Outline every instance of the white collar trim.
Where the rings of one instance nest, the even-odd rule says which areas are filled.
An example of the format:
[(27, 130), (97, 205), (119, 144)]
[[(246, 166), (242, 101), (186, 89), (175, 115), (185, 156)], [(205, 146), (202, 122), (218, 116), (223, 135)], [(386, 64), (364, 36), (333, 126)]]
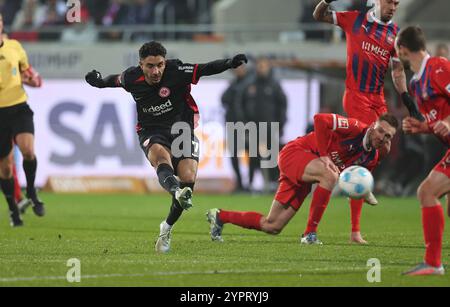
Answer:
[(420, 80), (424, 72), (428, 61), (431, 56), (427, 53), (423, 60), (422, 61), (420, 69), (412, 78), (414, 80)]
[(393, 20), (390, 20), (390, 21), (386, 23), (380, 20), (376, 17), (374, 13), (374, 9), (371, 9), (367, 14), (367, 18), (369, 22), (376, 22), (382, 25), (389, 25), (393, 23)]

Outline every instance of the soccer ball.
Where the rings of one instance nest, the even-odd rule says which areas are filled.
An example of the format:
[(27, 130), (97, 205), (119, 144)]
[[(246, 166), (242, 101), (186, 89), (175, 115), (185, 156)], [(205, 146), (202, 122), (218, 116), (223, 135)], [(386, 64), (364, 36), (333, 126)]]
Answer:
[(360, 199), (365, 197), (369, 193), (373, 191), (374, 184), (374, 180), (372, 175), (369, 170), (363, 167), (354, 165), (347, 168), (341, 173), (338, 181), (338, 185), (340, 189), (344, 192), (344, 194), (354, 199)]

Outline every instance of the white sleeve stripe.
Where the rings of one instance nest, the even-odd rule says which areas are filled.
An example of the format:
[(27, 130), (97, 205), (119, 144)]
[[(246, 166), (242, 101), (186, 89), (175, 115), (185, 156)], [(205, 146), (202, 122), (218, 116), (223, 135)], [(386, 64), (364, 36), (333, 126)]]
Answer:
[(336, 114), (333, 114), (333, 129), (331, 130), (335, 131), (337, 127), (337, 118)]
[(336, 11), (332, 11), (332, 13), (333, 21), (334, 25), (338, 25), (337, 16)]

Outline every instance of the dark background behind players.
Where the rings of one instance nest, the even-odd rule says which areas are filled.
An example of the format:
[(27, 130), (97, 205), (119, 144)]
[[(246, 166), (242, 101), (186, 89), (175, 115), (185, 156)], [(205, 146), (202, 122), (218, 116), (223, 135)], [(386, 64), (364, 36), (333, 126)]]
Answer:
[[(274, 78), (271, 65), (269, 59), (265, 57), (259, 57), (256, 61), (256, 74), (251, 81), (247, 84), (242, 93), (241, 103), (244, 108), (245, 118), (249, 121), (257, 123), (258, 131), (258, 136), (260, 132), (259, 123), (263, 122), (270, 123), (274, 122), (279, 123), (279, 134), (274, 136), (280, 139), (283, 135), (283, 129), (286, 122), (287, 116), (286, 112), (287, 108), (286, 96), (279, 82)], [(278, 177), (278, 172), (276, 167), (269, 169), (261, 169), (264, 179), (264, 191), (269, 192), (276, 188)], [(272, 146), (270, 137), (267, 144), (258, 142), (259, 153), (258, 157), (250, 157), (249, 176), (249, 185), (252, 186), (255, 171), (259, 168), (261, 157), (261, 151)], [(271, 127), (269, 123), (267, 127), (267, 136), (271, 135)]]
[[(241, 95), (251, 78), (251, 74), (247, 66), (241, 66), (232, 71), (234, 76), (234, 78), (227, 89), (222, 95), (222, 101), (225, 111), (225, 122), (233, 122), (231, 123), (241, 122), (245, 123), (248, 122), (247, 116), (244, 112), (245, 107), (244, 102), (240, 100)], [(243, 192), (248, 190), (248, 188), (244, 186), (240, 169), (240, 162), (241, 160), (238, 156), (239, 152), (237, 146), (238, 142), (238, 138), (245, 138), (245, 136), (236, 134), (233, 137), (234, 142), (230, 141), (230, 137), (227, 133), (227, 144), (229, 148), (231, 144), (234, 151), (229, 153), (232, 155), (230, 157), (236, 181), (235, 192)]]

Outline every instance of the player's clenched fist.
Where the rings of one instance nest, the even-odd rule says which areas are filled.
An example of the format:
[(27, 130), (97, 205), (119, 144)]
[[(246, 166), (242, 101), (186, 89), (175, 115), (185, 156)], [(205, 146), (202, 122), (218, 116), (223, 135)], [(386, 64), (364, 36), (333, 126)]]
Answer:
[(105, 86), (104, 85), (104, 84), (101, 73), (95, 70), (91, 70), (93, 71), (87, 73), (85, 77), (86, 82), (92, 86), (100, 88)]
[(450, 133), (450, 126), (448, 122), (444, 121), (437, 121), (433, 127), (432, 126), (433, 130), (434, 133), (443, 137), (447, 137)]
[(428, 126), (426, 122), (422, 122), (415, 118), (411, 117), (406, 117), (402, 122), (402, 127), (403, 131), (407, 134), (426, 133), (430, 130), (429, 129)]
[(231, 59), (231, 68), (236, 68), (243, 64), (248, 62), (248, 60), (245, 54), (239, 54), (235, 56)]

